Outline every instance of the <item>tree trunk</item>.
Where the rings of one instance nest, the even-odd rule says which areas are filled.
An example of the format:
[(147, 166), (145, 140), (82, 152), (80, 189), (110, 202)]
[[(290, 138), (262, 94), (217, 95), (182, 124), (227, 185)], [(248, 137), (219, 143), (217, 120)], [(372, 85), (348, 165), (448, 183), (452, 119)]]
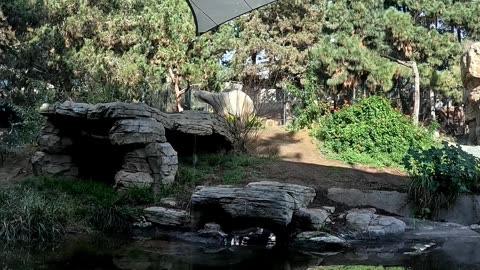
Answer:
[(418, 125), (419, 120), (420, 100), (420, 77), (418, 67), (416, 62), (412, 60), (411, 65), (414, 75), (414, 106), (412, 116), (414, 125)]
[(429, 90), (429, 94), (430, 112), (431, 120), (434, 121), (436, 120), (435, 107), (435, 94), (432, 89)]
[(178, 112), (182, 112), (183, 110), (182, 101), (181, 103), (182, 92), (180, 88), (180, 78), (178, 74), (171, 68), (169, 68), (169, 71), (171, 79), (174, 85), (175, 96), (176, 98), (177, 110)]

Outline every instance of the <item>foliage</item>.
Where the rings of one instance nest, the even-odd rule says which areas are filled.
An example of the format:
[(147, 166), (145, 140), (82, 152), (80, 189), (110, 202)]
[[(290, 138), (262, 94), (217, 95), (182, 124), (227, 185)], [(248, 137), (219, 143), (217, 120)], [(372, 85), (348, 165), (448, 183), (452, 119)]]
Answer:
[(313, 135), (323, 142), (328, 149), (338, 154), (345, 160), (352, 162), (378, 161), (378, 165), (389, 166), (401, 164), (409, 149), (420, 149), (433, 145), (432, 137), (425, 129), (414, 127), (410, 119), (393, 108), (390, 104), (388, 100), (378, 97), (372, 97), (363, 99), (353, 105), (345, 104), (342, 109), (338, 108), (336, 112), (327, 115), (320, 120), (318, 128), (313, 131)]
[(44, 121), (36, 109), (29, 106), (17, 106), (10, 102), (0, 99), (0, 111), (12, 111), (12, 116), (8, 120), (11, 126), (7, 130), (6, 134), (0, 137), (0, 164), (10, 155), (20, 148), (35, 141), (37, 135)]
[(0, 190), (0, 239), (7, 241), (27, 241), (40, 240), (42, 241), (51, 240), (59, 237), (66, 232), (70, 213), (69, 205), (63, 203), (66, 198), (63, 196), (50, 197), (28, 188), (21, 188), (17, 189), (8, 189)]
[(53, 88), (54, 100), (64, 100), (69, 98), (77, 101), (94, 103), (116, 101), (144, 102), (159, 108), (166, 109), (166, 101), (172, 91), (168, 70), (173, 69), (182, 77), (208, 88), (215, 88), (215, 78), (222, 78), (223, 71), (219, 63), (222, 54), (231, 47), (230, 38), (233, 32), (228, 30), (221, 36), (204, 35), (195, 44), (190, 42), (194, 36), (194, 21), (186, 1), (169, 0), (165, 1), (144, 0), (124, 1), (88, 1), (67, 0), (63, 1), (17, 0), (5, 0), (0, 3), (0, 37), (4, 37), (0, 42), (0, 52), (9, 52), (0, 56), (0, 78), (9, 82), (8, 92), (36, 93), (46, 86)]
[(100, 183), (75, 179), (37, 177), (24, 180), (19, 186), (5, 188), (0, 191), (0, 239), (7, 241), (46, 241), (62, 237), (67, 231), (91, 228), (106, 232), (120, 232), (127, 231), (135, 218), (140, 214), (143, 206), (153, 204), (153, 191), (144, 189), (133, 189), (122, 192), (117, 192), (110, 187)]
[(233, 115), (229, 115), (225, 117), (228, 129), (232, 135), (234, 140), (234, 146), (235, 150), (242, 152), (246, 152), (247, 151), (246, 147), (248, 143), (254, 139), (256, 135), (256, 131), (263, 126), (262, 119), (257, 117), (253, 114), (245, 117), (244, 116), (238, 117)]
[(326, 93), (321, 85), (313, 84), (312, 81), (308, 81), (303, 90), (293, 84), (289, 84), (287, 87), (288, 91), (295, 101), (292, 106), (293, 112), (292, 121), (289, 128), (293, 130), (298, 130), (304, 128), (311, 128), (318, 120), (322, 116), (330, 111), (331, 103), (326, 101)]
[(456, 200), (459, 194), (472, 192), (479, 188), (480, 180), (480, 159), (462, 150), (460, 146), (450, 145), (445, 141), (442, 147), (433, 147), (425, 150), (421, 149), (411, 149), (404, 160), (405, 166), (412, 178), (409, 188), (409, 194), (419, 209), (421, 215), (428, 215), (438, 210), (442, 207), (447, 207)]
[(171, 185), (163, 186), (160, 192), (160, 197), (164, 197), (175, 196), (183, 202), (188, 202), (191, 192), (199, 185), (207, 183), (210, 184), (241, 184), (246, 177), (250, 175), (250, 169), (260, 165), (268, 160), (267, 159), (250, 156), (246, 154), (236, 153), (228, 153), (226, 154), (203, 154), (189, 158), (184, 158), (180, 160), (178, 176), (175, 182)]

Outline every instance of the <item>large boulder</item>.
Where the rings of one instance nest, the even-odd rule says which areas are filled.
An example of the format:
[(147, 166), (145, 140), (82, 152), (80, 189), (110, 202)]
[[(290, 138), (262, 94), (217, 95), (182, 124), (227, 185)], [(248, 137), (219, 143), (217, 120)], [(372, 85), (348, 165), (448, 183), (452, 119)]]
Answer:
[(346, 225), (353, 231), (350, 235), (357, 239), (372, 239), (385, 238), (398, 237), (403, 235), (407, 227), (404, 221), (398, 219), (390, 216), (377, 215), (375, 209), (352, 209), (346, 216)]
[(166, 142), (165, 131), (163, 125), (155, 120), (150, 118), (140, 118), (136, 119), (124, 119), (116, 121), (110, 131), (109, 137), (112, 144), (115, 145), (130, 145), (135, 144), (146, 145), (150, 143), (159, 142), (163, 143)]
[(53, 176), (58, 176), (75, 177), (79, 175), (79, 170), (77, 166), (73, 162), (71, 156), (67, 155), (52, 155), (41, 151), (37, 151), (31, 159), (34, 175)]
[(332, 213), (326, 209), (321, 208), (313, 209), (302, 208), (295, 211), (293, 216), (293, 220), (295, 224), (296, 228), (303, 230), (311, 231), (320, 230), (324, 228), (326, 224), (330, 221), (329, 217)]
[(480, 109), (479, 105), (480, 99), (480, 42), (472, 44), (463, 55), (461, 61), (461, 75), (463, 84), (465, 88), (464, 94), (465, 112), (465, 121), (469, 128), (469, 143), (476, 145), (480, 142)]
[(60, 134), (60, 129), (56, 128), (54, 124), (48, 121), (47, 121), (45, 125), (42, 127), (41, 131), (37, 140), (40, 150), (52, 154), (61, 154), (69, 151), (69, 148), (73, 145), (73, 141), (70, 137)]
[[(295, 186), (293, 188), (296, 192), (292, 192), (292, 185), (286, 184), (282, 184), (274, 182), (261, 182), (250, 184), (243, 188), (227, 186), (203, 187), (199, 187), (194, 193), (191, 198), (192, 212), (192, 220), (195, 226), (211, 221), (219, 223), (237, 224), (238, 226), (245, 225), (265, 227), (284, 228), (288, 226), (292, 220), (293, 212), (298, 209), (300, 205), (307, 205), (311, 198), (311, 189), (307, 187)], [(304, 194), (300, 193), (303, 189)]]
[(168, 227), (172, 227), (176, 228), (188, 226), (188, 212), (183, 210), (179, 210), (166, 208), (162, 207), (151, 207), (144, 209), (144, 213), (146, 220), (156, 225)]
[(274, 182), (275, 181), (261, 181), (259, 182), (254, 182), (247, 184), (248, 189), (249, 188), (262, 189), (279, 191), (287, 193), (293, 197), (295, 201), (295, 209), (305, 208), (313, 201), (316, 195), (316, 192), (314, 188), (294, 184)]
[(368, 190), (362, 191), (355, 189), (329, 188), (327, 195), (328, 199), (338, 203), (344, 204), (351, 207), (364, 207), (368, 206), (401, 216), (410, 216), (414, 214), (414, 206), (409, 203), (408, 194), (394, 191), (386, 191)]
[(155, 181), (164, 184), (172, 184), (175, 180), (176, 174), (178, 170), (178, 160), (177, 153), (169, 143), (151, 143), (145, 147), (146, 156), (149, 166), (152, 171)]
[(324, 232), (318, 231), (307, 231), (299, 234), (294, 237), (290, 244), (292, 247), (300, 249), (305, 249), (320, 252), (334, 252), (343, 250), (350, 247), (350, 244), (344, 239)]
[(154, 184), (154, 180), (150, 173), (142, 172), (128, 172), (123, 170), (119, 170), (116, 174), (114, 178), (115, 182), (115, 186), (117, 189), (140, 188), (151, 188)]

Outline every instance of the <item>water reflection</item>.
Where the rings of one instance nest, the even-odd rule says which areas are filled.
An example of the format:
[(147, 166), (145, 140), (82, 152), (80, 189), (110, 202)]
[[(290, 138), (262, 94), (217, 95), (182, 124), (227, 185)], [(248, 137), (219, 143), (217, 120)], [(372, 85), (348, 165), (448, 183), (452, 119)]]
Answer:
[(411, 249), (413, 243), (390, 243), (379, 245), (358, 246), (349, 252), (334, 254), (302, 253), (275, 247), (270, 249), (263, 247), (237, 246), (214, 249), (204, 248), (187, 244), (148, 240), (135, 242), (126, 240), (98, 238), (94, 239), (72, 240), (60, 245), (45, 247), (14, 247), (4, 248), (0, 253), (0, 269), (87, 269), (110, 270), (126, 269), (145, 270), (212, 270), (216, 269), (235, 270), (239, 269), (286, 270), (305, 270), (311, 266), (328, 265), (369, 265), (404, 266), (408, 269), (417, 270), (480, 270), (480, 242), (476, 239), (456, 239), (436, 244), (428, 253), (409, 255), (407, 251)]

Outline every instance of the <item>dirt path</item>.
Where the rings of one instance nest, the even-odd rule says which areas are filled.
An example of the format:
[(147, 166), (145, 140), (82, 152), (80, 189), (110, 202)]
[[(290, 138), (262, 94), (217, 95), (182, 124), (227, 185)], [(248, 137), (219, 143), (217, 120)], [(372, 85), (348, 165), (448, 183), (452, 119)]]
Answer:
[(12, 158), (8, 158), (3, 164), (0, 164), (0, 185), (3, 186), (14, 183), (19, 180), (24, 179), (24, 178), (32, 175), (32, 169), (30, 163), (30, 158), (34, 152), (35, 148), (30, 146), (21, 150), (16, 156)]
[(305, 184), (320, 189), (324, 189), (332, 187), (337, 187), (365, 189), (376, 189), (405, 191), (408, 178), (405, 173), (398, 170), (390, 169), (382, 170), (365, 166), (352, 166), (338, 161), (325, 158), (320, 152), (318, 148), (306, 131), (296, 132), (289, 132), (280, 127), (273, 127), (259, 132), (256, 141), (249, 148), (250, 152), (257, 155), (270, 156), (277, 156), (280, 160), (269, 162), (261, 167), (257, 168), (259, 177), (294, 183)]

